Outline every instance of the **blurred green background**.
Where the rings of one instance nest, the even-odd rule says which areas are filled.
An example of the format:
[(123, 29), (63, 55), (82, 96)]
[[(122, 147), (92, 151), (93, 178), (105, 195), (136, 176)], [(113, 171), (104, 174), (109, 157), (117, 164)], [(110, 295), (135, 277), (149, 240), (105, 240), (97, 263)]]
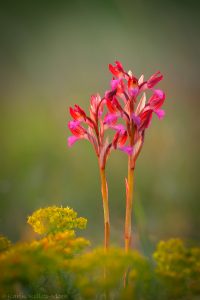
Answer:
[[(1, 98), (0, 122), (1, 132), (0, 163), (0, 231), (14, 241), (32, 238), (32, 234), (26, 222), (26, 217), (39, 207), (51, 205), (68, 205), (74, 208), (80, 215), (88, 218), (88, 227), (85, 234), (95, 245), (101, 243), (103, 238), (103, 214), (96, 157), (90, 144), (85, 141), (78, 143), (71, 149), (67, 148), (66, 140), (68, 135), (67, 123), (69, 119), (68, 107), (77, 103), (88, 109), (90, 95), (97, 92), (103, 95), (108, 88), (111, 75), (108, 71), (108, 63), (112, 63), (117, 59), (138, 76), (142, 73), (147, 77), (159, 69), (164, 75), (164, 81), (158, 86), (166, 92), (167, 98), (165, 106), (166, 118), (161, 122), (154, 118), (152, 125), (146, 134), (145, 145), (137, 163), (133, 221), (135, 246), (147, 251), (160, 239), (178, 236), (196, 243), (200, 241), (199, 224), (199, 135), (199, 70), (198, 65), (200, 49), (199, 44), (199, 11), (198, 2), (178, 1), (131, 1), (127, 0), (81, 1), (6, 1), (1, 3), (0, 18), (0, 76)], [(112, 228), (112, 243), (122, 244), (125, 203), (124, 178), (126, 174), (126, 162), (127, 158), (124, 154), (115, 152), (107, 164)]]

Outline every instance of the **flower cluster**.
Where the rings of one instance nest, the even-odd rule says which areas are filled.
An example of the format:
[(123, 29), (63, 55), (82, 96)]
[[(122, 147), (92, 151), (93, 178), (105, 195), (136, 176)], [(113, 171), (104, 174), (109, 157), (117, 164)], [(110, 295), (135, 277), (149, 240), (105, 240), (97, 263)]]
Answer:
[(0, 252), (2, 252), (10, 248), (11, 247), (11, 243), (10, 240), (9, 240), (5, 237), (2, 235), (0, 235)]
[[(96, 154), (99, 159), (99, 164), (101, 169), (105, 169), (106, 161), (112, 149), (118, 149), (127, 153), (130, 154), (132, 148), (124, 146), (127, 138), (125, 131), (122, 131), (120, 126), (115, 125), (113, 121), (111, 125), (109, 113), (105, 114), (103, 112), (106, 101), (105, 97), (101, 98), (99, 94), (91, 95), (90, 104), (90, 109), (89, 107), (90, 116), (87, 116), (83, 109), (79, 106), (75, 104), (74, 108), (70, 107), (70, 113), (73, 119), (73, 120), (68, 123), (68, 126), (73, 135), (68, 138), (68, 145), (72, 146), (77, 140), (84, 139), (88, 140), (93, 146)], [(109, 128), (113, 128), (116, 132), (111, 142), (110, 143), (108, 137), (105, 137), (105, 131)]]
[(65, 231), (70, 230), (72, 230), (76, 228), (83, 229), (86, 227), (87, 221), (86, 219), (81, 217), (77, 218), (77, 213), (72, 209), (68, 207), (61, 207), (53, 206), (51, 207), (43, 208), (36, 211), (30, 216), (28, 218), (28, 223), (32, 226), (34, 231), (40, 234), (47, 234)]
[[(184, 243), (179, 239), (173, 239), (159, 243), (153, 256), (155, 260), (154, 262), (135, 251), (130, 251), (126, 253), (121, 248), (109, 248), (107, 252), (105, 249), (98, 248), (85, 252), (81, 251), (90, 243), (83, 238), (76, 238), (75, 233), (71, 230), (63, 232), (62, 230), (54, 234), (50, 234), (41, 239), (26, 243), (19, 242), (0, 254), (0, 264), (1, 268), (0, 277), (0, 295), (19, 294), (23, 298), (30, 297), (32, 294), (35, 298), (38, 294), (49, 296), (60, 294), (65, 295), (65, 299), (102, 299), (106, 297), (109, 299), (121, 299), (125, 300), (134, 299), (144, 299), (151, 300), (160, 299), (165, 300), (172, 299), (176, 300), (189, 299), (199, 299), (200, 291), (200, 247), (191, 248), (185, 247)], [(126, 277), (127, 285), (123, 286), (123, 280), (124, 272), (126, 272)]]
[[(141, 150), (144, 139), (144, 135), (145, 129), (149, 127), (154, 112), (161, 120), (164, 116), (164, 112), (161, 108), (165, 99), (165, 95), (163, 91), (159, 89), (154, 89), (155, 85), (164, 77), (158, 71), (145, 81), (143, 75), (138, 79), (133, 75), (131, 71), (126, 72), (120, 62), (116, 60), (116, 65), (109, 65), (109, 69), (114, 77), (111, 81), (111, 89), (105, 92), (105, 95), (102, 99), (99, 94), (91, 96), (90, 105), (90, 117), (85, 112), (79, 105), (75, 105), (74, 108), (70, 107), (70, 113), (73, 120), (68, 123), (68, 126), (73, 135), (68, 138), (68, 145), (71, 146), (78, 140), (85, 139), (89, 140), (93, 146), (97, 155), (100, 159), (100, 164), (103, 169), (109, 154), (112, 149), (119, 149), (125, 152), (132, 157), (132, 166), (134, 167), (137, 158)], [(108, 142), (108, 138), (105, 138), (105, 132), (108, 128), (113, 129), (115, 132), (112, 142)], [(145, 91), (149, 90), (152, 91), (152, 95), (147, 102)], [(117, 123), (123, 119), (125, 125)], [(105, 106), (108, 110), (104, 113), (103, 113)], [(138, 104), (136, 100), (140, 97)], [(129, 141), (128, 146), (126, 143), (128, 139)]]
[(189, 248), (185, 247), (183, 241), (179, 239), (171, 239), (167, 241), (160, 241), (154, 254), (154, 258), (157, 264), (156, 271), (158, 275), (162, 282), (167, 294), (170, 295), (169, 299), (181, 299), (185, 297), (189, 299), (193, 295), (199, 295), (200, 291), (200, 248), (195, 247)]
[[(129, 143), (129, 147), (133, 149), (131, 156), (131, 167), (134, 168), (136, 160), (141, 150), (143, 144), (145, 131), (149, 126), (151, 122), (153, 114), (154, 112), (161, 120), (164, 116), (164, 112), (161, 108), (165, 99), (165, 95), (163, 91), (159, 89), (154, 89), (155, 86), (163, 77), (160, 72), (157, 72), (151, 76), (148, 80), (144, 81), (144, 75), (141, 75), (139, 79), (130, 71), (126, 72), (120, 62), (117, 60), (115, 65), (109, 65), (109, 68), (114, 77), (111, 81), (111, 89), (105, 93), (106, 104), (109, 111), (106, 124), (111, 125), (115, 124), (118, 119), (123, 120), (125, 124), (118, 125), (121, 131), (128, 137)], [(149, 90), (153, 93), (148, 100), (146, 98), (146, 91)]]
[[(13, 294), (20, 294), (25, 297), (29, 294), (35, 295), (39, 293), (45, 293), (47, 295), (52, 295), (58, 293), (66, 295), (66, 299), (71, 298), (76, 291), (76, 290), (71, 279), (69, 279), (68, 270), (69, 261), (82, 252), (84, 248), (90, 245), (89, 241), (81, 237), (76, 237), (75, 232), (70, 228), (84, 228), (86, 225), (86, 219), (80, 218), (76, 218), (77, 213), (73, 210), (68, 208), (60, 208), (55, 206), (36, 211), (28, 220), (35, 230), (43, 233), (48, 231), (49, 234), (39, 240), (35, 240), (28, 243), (18, 243), (10, 247), (5, 251), (0, 254), (0, 263), (1, 267), (0, 278), (0, 295)], [(3, 237), (0, 237), (0, 243), (5, 246), (7, 239)], [(42, 225), (34, 227), (37, 220), (37, 216)], [(53, 216), (54, 221), (49, 224), (49, 220), (48, 216)], [(66, 220), (67, 216), (72, 219), (68, 223), (69, 227), (66, 225)], [(56, 222), (58, 222), (57, 228), (51, 232), (52, 226), (56, 228)], [(55, 214), (59, 212), (61, 217), (59, 219)], [(61, 218), (65, 220), (62, 225)]]
[[(111, 248), (106, 252), (102, 248), (97, 248), (90, 252), (81, 254), (69, 262), (69, 270), (74, 274), (76, 283), (81, 295), (81, 299), (89, 299), (102, 298), (106, 291), (110, 296), (113, 295), (112, 299), (149, 299), (148, 297), (151, 287), (150, 285), (152, 276), (150, 264), (148, 260), (137, 252), (133, 252), (125, 253), (121, 248)], [(127, 281), (130, 283), (125, 289), (122, 283), (123, 274), (127, 269), (129, 269)], [(106, 271), (106, 278), (104, 275)], [(137, 294), (139, 291), (139, 298)]]
[[(89, 116), (86, 113), (77, 103), (74, 108), (70, 107), (70, 114), (72, 119), (68, 124), (69, 129), (73, 135), (68, 138), (68, 145), (71, 146), (78, 140), (83, 139), (87, 139), (93, 146), (97, 156), (99, 165), (101, 181), (101, 186), (104, 215), (104, 243), (105, 249), (108, 249), (110, 241), (110, 225), (108, 193), (108, 189), (105, 171), (106, 163), (109, 155), (112, 150), (118, 149), (128, 154), (128, 175), (125, 180), (126, 184), (126, 204), (125, 223), (124, 238), (126, 251), (130, 250), (132, 237), (131, 221), (133, 194), (133, 184), (135, 164), (138, 157), (141, 151), (144, 141), (145, 130), (149, 127), (154, 112), (161, 120), (164, 116), (164, 112), (161, 108), (165, 100), (165, 93), (159, 89), (155, 89), (156, 84), (160, 82), (163, 77), (161, 73), (157, 72), (151, 76), (147, 81), (142, 74), (139, 79), (130, 71), (125, 71), (123, 65), (117, 60), (114, 65), (109, 64), (109, 69), (113, 76), (110, 89), (106, 91), (102, 99), (99, 94), (92, 96), (90, 101)], [(106, 134), (107, 129), (111, 129), (113, 134), (111, 142)], [(147, 101), (145, 91), (151, 92), (151, 95)]]
[(45, 251), (55, 252), (68, 258), (73, 258), (74, 254), (78, 253), (85, 248), (85, 247), (90, 245), (89, 241), (81, 237), (76, 237), (74, 231), (71, 230), (63, 232), (58, 232), (55, 234), (50, 234), (38, 241), (31, 242), (31, 246), (37, 247)]

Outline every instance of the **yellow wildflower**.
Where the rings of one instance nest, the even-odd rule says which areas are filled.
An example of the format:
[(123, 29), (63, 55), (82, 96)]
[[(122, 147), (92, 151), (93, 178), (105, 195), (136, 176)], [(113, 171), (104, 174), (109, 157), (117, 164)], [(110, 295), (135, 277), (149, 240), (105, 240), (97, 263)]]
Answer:
[(28, 221), (26, 222), (32, 226), (34, 231), (40, 234), (47, 234), (66, 231), (68, 230), (72, 230), (76, 228), (83, 229), (86, 227), (87, 221), (86, 219), (81, 217), (77, 218), (77, 213), (72, 209), (68, 207), (62, 207), (52, 206), (50, 207), (42, 208), (36, 211), (30, 216), (28, 217)]

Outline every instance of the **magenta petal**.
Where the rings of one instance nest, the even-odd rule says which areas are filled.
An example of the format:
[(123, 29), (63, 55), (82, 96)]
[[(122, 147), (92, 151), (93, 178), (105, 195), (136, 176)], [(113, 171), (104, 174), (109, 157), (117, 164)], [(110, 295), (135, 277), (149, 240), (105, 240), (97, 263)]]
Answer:
[(130, 87), (129, 92), (132, 97), (136, 97), (139, 91), (139, 88), (137, 87), (135, 88), (131, 88)]
[(68, 146), (71, 147), (78, 139), (79, 141), (79, 138), (75, 136), (72, 136), (68, 137)]
[(74, 121), (69, 121), (68, 125), (69, 127), (69, 129), (74, 129), (78, 127), (76, 126), (79, 126), (81, 122), (76, 120), (72, 120)]
[(117, 121), (118, 117), (116, 114), (113, 114), (109, 113), (105, 116), (104, 120), (104, 124), (109, 124), (107, 125), (115, 123)]
[(164, 118), (165, 114), (165, 111), (161, 109), (158, 109), (154, 111), (160, 120)]
[(116, 90), (121, 79), (112, 79), (111, 82), (111, 86), (112, 90)]
[(125, 131), (126, 130), (124, 125), (120, 124), (118, 124), (116, 125), (110, 126), (110, 128), (111, 128), (118, 131)]
[(132, 155), (133, 149), (131, 146), (122, 146), (124, 147), (119, 147), (118, 149), (128, 154), (128, 155)]
[(161, 99), (165, 97), (165, 95), (163, 91), (159, 89), (155, 89), (157, 90), (154, 90), (154, 94), (155, 94)]
[(140, 125), (141, 121), (140, 117), (135, 115), (133, 112), (132, 117), (132, 119), (135, 125), (138, 126)]

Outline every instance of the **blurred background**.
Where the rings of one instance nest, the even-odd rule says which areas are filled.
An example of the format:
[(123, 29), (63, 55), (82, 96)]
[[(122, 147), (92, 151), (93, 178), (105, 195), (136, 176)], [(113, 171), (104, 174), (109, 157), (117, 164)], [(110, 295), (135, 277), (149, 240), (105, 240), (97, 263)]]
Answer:
[[(80, 215), (88, 218), (88, 227), (84, 235), (95, 245), (101, 244), (103, 239), (103, 215), (97, 161), (91, 145), (85, 141), (79, 142), (69, 149), (66, 142), (69, 135), (67, 124), (69, 120), (68, 107), (76, 103), (87, 109), (90, 95), (99, 92), (102, 96), (109, 85), (111, 75), (108, 70), (108, 65), (117, 59), (123, 62), (126, 69), (131, 69), (138, 77), (143, 72), (147, 78), (159, 69), (164, 75), (164, 79), (159, 85), (166, 93), (167, 98), (165, 106), (166, 118), (161, 122), (155, 117), (147, 133), (143, 150), (137, 162), (136, 172), (133, 221), (134, 246), (148, 253), (158, 240), (173, 237), (181, 237), (193, 243), (199, 243), (200, 239), (199, 227), (200, 223), (199, 212), (199, 98), (199, 12), (198, 1), (159, 1), (135, 0), (69, 1), (32, 0), (28, 1), (7, 1), (1, 3), (0, 18), (0, 81), (1, 95), (0, 112), (1, 143), (0, 152), (0, 232), (14, 241), (32, 239), (32, 231), (26, 223), (26, 217), (36, 209), (51, 205), (72, 206)], [(123, 244), (123, 233), (125, 206), (124, 178), (126, 174), (127, 156), (120, 152), (116, 152), (110, 157), (107, 167), (108, 176), (113, 244)]]

